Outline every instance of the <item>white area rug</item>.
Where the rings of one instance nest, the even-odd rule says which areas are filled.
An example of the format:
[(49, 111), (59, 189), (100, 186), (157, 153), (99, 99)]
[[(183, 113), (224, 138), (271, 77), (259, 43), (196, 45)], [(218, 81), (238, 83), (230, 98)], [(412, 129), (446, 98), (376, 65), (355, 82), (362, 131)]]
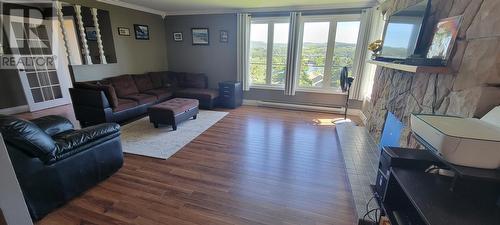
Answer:
[(122, 126), (121, 131), (122, 148), (124, 152), (157, 158), (166, 159), (173, 155), (183, 147), (220, 120), (229, 113), (225, 112), (200, 110), (196, 120), (188, 120), (179, 124), (176, 131), (172, 130), (171, 126), (162, 125), (158, 128), (154, 128), (153, 124), (149, 122), (149, 117), (145, 117), (126, 125)]

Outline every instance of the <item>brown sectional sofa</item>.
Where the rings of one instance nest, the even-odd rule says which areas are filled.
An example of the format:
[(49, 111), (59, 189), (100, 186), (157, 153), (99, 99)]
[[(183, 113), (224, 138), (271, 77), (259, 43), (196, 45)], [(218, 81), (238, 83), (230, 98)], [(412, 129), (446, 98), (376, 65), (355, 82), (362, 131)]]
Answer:
[(215, 105), (219, 95), (217, 90), (208, 89), (208, 78), (203, 74), (173, 72), (169, 71), (162, 72), (153, 72), (137, 75), (123, 75), (104, 79), (98, 81), (78, 82), (74, 84), (74, 88), (70, 88), (70, 92), (76, 117), (82, 126), (87, 126), (107, 122), (122, 122), (142, 115), (146, 113), (149, 106), (177, 97), (198, 99), (200, 103), (200, 108), (207, 109), (212, 109)]

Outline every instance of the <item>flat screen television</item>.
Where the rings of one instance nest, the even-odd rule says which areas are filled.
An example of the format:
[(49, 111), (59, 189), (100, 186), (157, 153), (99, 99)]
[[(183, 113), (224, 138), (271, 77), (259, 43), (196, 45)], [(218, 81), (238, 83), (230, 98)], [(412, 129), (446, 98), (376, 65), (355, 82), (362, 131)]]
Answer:
[(380, 58), (387, 60), (400, 60), (409, 58), (414, 55), (422, 55), (424, 50), (419, 45), (426, 21), (427, 15), (430, 8), (430, 0), (425, 0), (401, 10), (391, 15), (385, 28), (382, 48)]

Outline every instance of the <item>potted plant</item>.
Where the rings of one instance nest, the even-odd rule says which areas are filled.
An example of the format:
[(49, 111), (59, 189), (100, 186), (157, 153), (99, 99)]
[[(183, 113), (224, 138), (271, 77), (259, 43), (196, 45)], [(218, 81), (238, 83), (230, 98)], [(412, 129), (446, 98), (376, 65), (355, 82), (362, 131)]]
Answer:
[(381, 50), (382, 50), (382, 40), (377, 40), (369, 44), (368, 49), (368, 50), (372, 51), (372, 59), (374, 59), (379, 55)]

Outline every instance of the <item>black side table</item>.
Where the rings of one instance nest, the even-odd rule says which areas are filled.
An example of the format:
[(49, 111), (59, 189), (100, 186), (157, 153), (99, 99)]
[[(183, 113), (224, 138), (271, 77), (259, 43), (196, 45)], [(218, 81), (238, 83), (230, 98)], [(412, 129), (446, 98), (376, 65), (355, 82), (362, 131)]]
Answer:
[(226, 81), (222, 82), (219, 82), (219, 102), (222, 107), (229, 108), (236, 108), (242, 105), (243, 95), (243, 91), (242, 87), (241, 82), (233, 81)]

